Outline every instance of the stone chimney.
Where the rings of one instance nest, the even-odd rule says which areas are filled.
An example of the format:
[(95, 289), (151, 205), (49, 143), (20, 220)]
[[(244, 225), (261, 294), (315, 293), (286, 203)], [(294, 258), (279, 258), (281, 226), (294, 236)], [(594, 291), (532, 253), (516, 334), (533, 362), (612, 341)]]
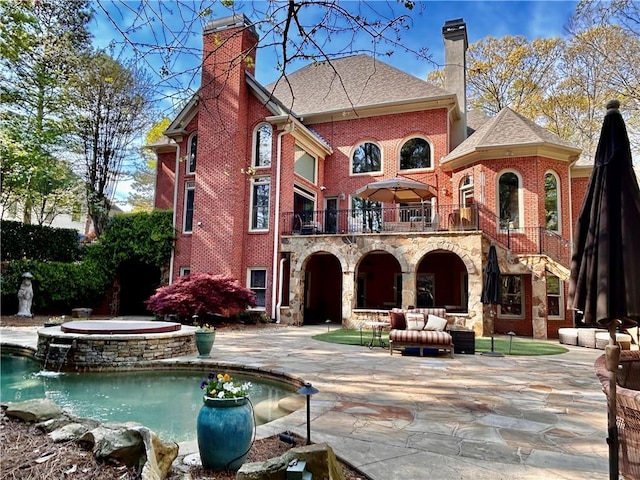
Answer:
[(466, 24), (462, 18), (446, 21), (442, 29), (445, 51), (445, 90), (456, 94), (459, 110), (459, 119), (455, 119), (452, 125), (450, 147), (452, 150), (467, 138), (466, 113), (466, 52), (468, 44)]

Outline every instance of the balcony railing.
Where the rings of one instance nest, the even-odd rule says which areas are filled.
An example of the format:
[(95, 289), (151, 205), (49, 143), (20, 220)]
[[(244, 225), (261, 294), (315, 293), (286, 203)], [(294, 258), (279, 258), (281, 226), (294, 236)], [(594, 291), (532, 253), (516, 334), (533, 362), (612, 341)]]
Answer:
[(392, 233), (473, 230), (478, 230), (478, 213), (476, 207), (440, 206), (434, 209), (430, 204), (423, 207), (384, 207), (356, 210), (333, 210), (298, 212), (287, 212), (283, 214), (283, 235), (334, 234)]
[(572, 245), (569, 241), (557, 234), (539, 226), (515, 228), (508, 223), (502, 222), (492, 211), (481, 205), (462, 207), (458, 205), (439, 205), (434, 209), (429, 203), (423, 207), (403, 207), (399, 206), (358, 210), (333, 210), (298, 212), (287, 212), (282, 215), (282, 235), (336, 235), (378, 233), (399, 234), (408, 232), (423, 233), (442, 231), (470, 231), (481, 230), (485, 235), (504, 246), (514, 253), (525, 254), (541, 254), (546, 255), (566, 266), (570, 264)]

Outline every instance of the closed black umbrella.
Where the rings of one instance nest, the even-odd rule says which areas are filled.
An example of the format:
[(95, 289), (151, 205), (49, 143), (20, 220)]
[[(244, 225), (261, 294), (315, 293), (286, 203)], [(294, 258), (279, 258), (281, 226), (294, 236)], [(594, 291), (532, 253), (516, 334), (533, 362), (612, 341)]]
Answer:
[(498, 262), (497, 253), (495, 246), (491, 245), (489, 250), (487, 262), (484, 273), (484, 280), (483, 289), (481, 295), (481, 302), (486, 305), (490, 305), (491, 327), (490, 325), (491, 335), (491, 352), (485, 352), (486, 355), (501, 356), (503, 355), (494, 351), (494, 341), (493, 337), (495, 316), (494, 313), (496, 306), (501, 303), (501, 274)]
[(609, 406), (608, 424), (609, 432), (610, 478), (618, 478), (618, 444), (616, 420), (616, 373), (619, 361), (620, 350), (616, 343), (616, 328), (620, 325), (624, 327), (633, 326), (640, 318), (640, 192), (632, 165), (630, 145), (624, 121), (619, 111), (619, 102), (615, 100), (608, 103), (595, 158), (594, 170), (591, 175), (576, 227), (569, 285), (569, 307), (583, 311), (585, 324), (599, 325), (609, 328), (611, 340), (606, 349), (607, 364), (610, 371)]

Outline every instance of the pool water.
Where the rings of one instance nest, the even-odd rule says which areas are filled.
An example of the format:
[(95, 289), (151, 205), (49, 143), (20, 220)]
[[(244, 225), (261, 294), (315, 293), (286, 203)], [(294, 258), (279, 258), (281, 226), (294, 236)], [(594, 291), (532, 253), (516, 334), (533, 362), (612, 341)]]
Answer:
[[(93, 418), (103, 422), (117, 422), (134, 421), (147, 426), (164, 440), (172, 440), (177, 442), (194, 440), (196, 435), (196, 419), (202, 403), (203, 392), (200, 386), (207, 373), (184, 370), (76, 373), (61, 373), (42, 371), (39, 362), (27, 357), (10, 355), (1, 355), (0, 400), (4, 402), (16, 402), (38, 398), (48, 398), (73, 415)], [(264, 401), (276, 406), (278, 400), (296, 393), (293, 387), (263, 378), (231, 374), (235, 383), (252, 382), (249, 398), (254, 405)], [(256, 417), (256, 424), (264, 423), (277, 417), (262, 420)]]

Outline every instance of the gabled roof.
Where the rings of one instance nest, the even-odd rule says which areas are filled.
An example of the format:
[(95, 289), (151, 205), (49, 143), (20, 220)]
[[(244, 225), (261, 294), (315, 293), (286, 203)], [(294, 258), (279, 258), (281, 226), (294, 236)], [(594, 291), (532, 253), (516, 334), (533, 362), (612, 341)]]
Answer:
[(301, 117), (332, 112), (339, 112), (377, 105), (394, 104), (429, 99), (446, 99), (450, 102), (454, 100), (455, 95), (371, 57), (364, 54), (314, 63), (302, 68), (271, 84), (267, 85), (266, 89), (274, 94), (282, 104)]
[(546, 129), (510, 109), (506, 106), (495, 116), (479, 127), (473, 134), (441, 160), (442, 167), (453, 169), (480, 160), (499, 157), (512, 156), (542, 155), (567, 161), (574, 161), (580, 155), (580, 149)]

